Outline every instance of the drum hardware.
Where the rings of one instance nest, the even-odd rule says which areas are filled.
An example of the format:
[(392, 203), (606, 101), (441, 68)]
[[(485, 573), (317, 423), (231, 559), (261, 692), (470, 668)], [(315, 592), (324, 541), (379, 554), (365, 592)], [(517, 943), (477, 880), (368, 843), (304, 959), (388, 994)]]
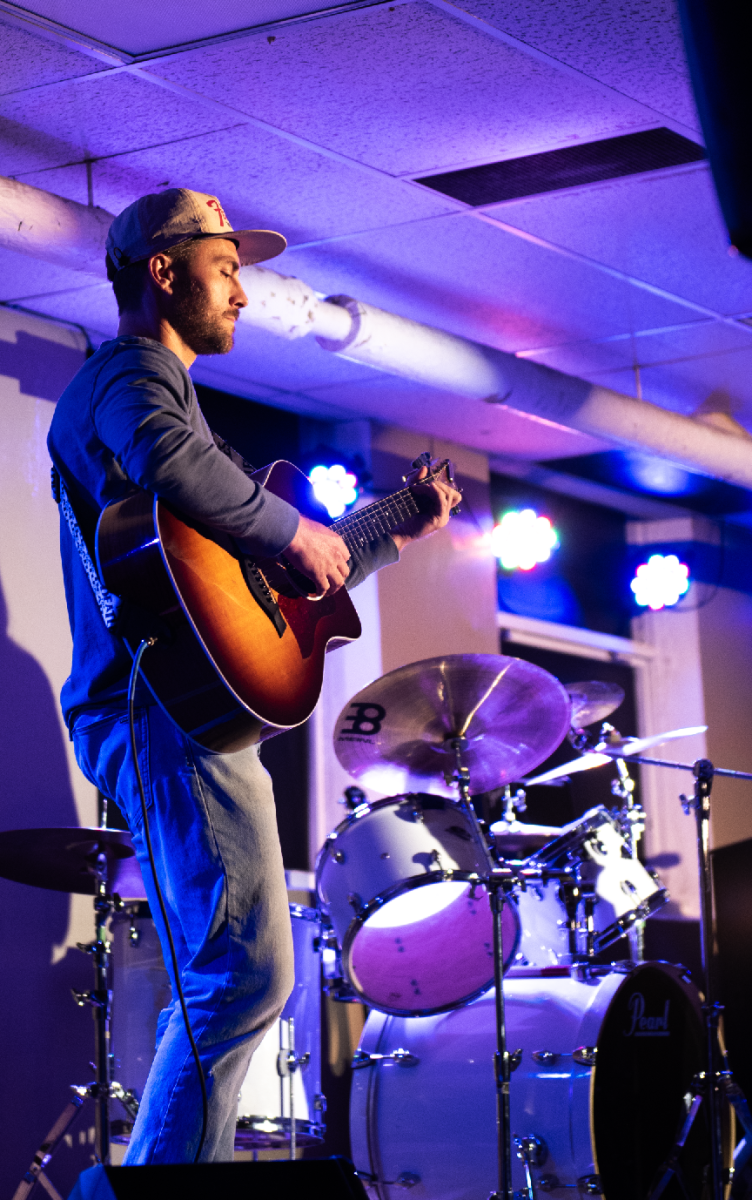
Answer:
[(110, 1045), (111, 994), (110, 983), (110, 949), (106, 926), (111, 914), (123, 907), (123, 903), (114, 886), (118, 879), (131, 879), (132, 875), (117, 866), (135, 857), (130, 835), (122, 830), (75, 827), (15, 830), (0, 833), (0, 875), (11, 880), (49, 889), (93, 896), (95, 930), (92, 943), (78, 943), (78, 948), (91, 957), (94, 970), (94, 988), (72, 994), (77, 1005), (91, 1007), (95, 1029), (94, 1081), (85, 1085), (71, 1085), (72, 1097), (35, 1155), (30, 1168), (16, 1189), (12, 1200), (25, 1200), (38, 1182), (51, 1194), (57, 1195), (44, 1170), (87, 1099), (93, 1100), (95, 1109), (95, 1154), (99, 1162), (108, 1163), (110, 1150), (109, 1108), (111, 1100), (118, 1099), (132, 1120), (137, 1109), (132, 1095), (113, 1079)]
[[(295, 1040), (294, 1017), (280, 1021), (280, 1049), (277, 1059), (277, 1071), (282, 1081), (288, 1079), (289, 1128), (290, 1132), (289, 1143), (289, 1158), (295, 1161), (297, 1152), (297, 1127), (295, 1115), (294, 1076), (295, 1072), (307, 1066), (310, 1061), (310, 1051), (298, 1056), (295, 1052)], [(286, 1025), (287, 1032), (287, 1047), (283, 1047), (283, 1031)]]
[(367, 1053), (361, 1050), (357, 1050), (352, 1061), (352, 1069), (360, 1069), (387, 1062), (394, 1062), (403, 1067), (418, 1066), (419, 1059), (408, 1051), (402, 1048), (398, 1048), (389, 1054)]
[(548, 1151), (544, 1141), (534, 1135), (529, 1135), (524, 1137), (514, 1137), (514, 1144), (518, 1157), (523, 1163), (526, 1180), (526, 1192), (515, 1193), (515, 1197), (521, 1200), (535, 1200), (535, 1185), (531, 1169), (543, 1166), (548, 1156)]

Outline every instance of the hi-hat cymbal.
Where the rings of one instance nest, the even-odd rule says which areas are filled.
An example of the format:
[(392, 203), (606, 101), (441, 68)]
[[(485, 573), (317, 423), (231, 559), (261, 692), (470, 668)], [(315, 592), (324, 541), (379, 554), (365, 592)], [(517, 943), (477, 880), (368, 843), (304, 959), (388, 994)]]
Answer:
[(110, 879), (110, 890), (117, 891), (112, 877), (118, 861), (133, 857), (134, 851), (130, 835), (126, 831), (100, 828), (57, 828), (25, 829), (0, 832), (0, 876), (14, 881), (48, 889), (87, 895), (95, 895), (96, 883), (93, 867), (97, 854), (102, 851), (106, 855)]
[(542, 784), (551, 784), (573, 774), (601, 766), (618, 758), (627, 759), (631, 756), (640, 754), (647, 749), (664, 742), (704, 733), (707, 729), (707, 725), (695, 727), (688, 727), (643, 738), (630, 737), (619, 741), (611, 741), (600, 751), (586, 753), (577, 759), (554, 768), (536, 776), (523, 781), (526, 787)]
[(617, 684), (593, 680), (566, 684), (565, 686), (572, 703), (572, 726), (576, 729), (603, 721), (621, 705), (625, 695), (624, 689)]
[(469, 769), (471, 794), (487, 791), (518, 779), (541, 762), (560, 744), (570, 725), (571, 704), (563, 685), (545, 670), (522, 660), (503, 655), (465, 655), (442, 656), (400, 667), (367, 686), (350, 700), (338, 717), (334, 734), (334, 750), (342, 766), (356, 779), (388, 795), (425, 789), (449, 796), (457, 794), (444, 777), (454, 769), (453, 737), (464, 736), (463, 763)]

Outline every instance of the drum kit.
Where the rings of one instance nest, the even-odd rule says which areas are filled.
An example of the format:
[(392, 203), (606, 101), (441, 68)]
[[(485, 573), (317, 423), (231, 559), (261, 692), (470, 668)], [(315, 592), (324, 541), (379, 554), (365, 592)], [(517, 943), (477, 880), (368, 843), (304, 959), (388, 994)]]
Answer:
[[(707, 855), (710, 791), (714, 774), (749, 775), (716, 769), (709, 762), (663, 764), (695, 773), (694, 796), (681, 802), (696, 818), (700, 869), (704, 998), (681, 966), (644, 960), (643, 928), (669, 895), (637, 855), (644, 823), (627, 763), (656, 761), (643, 753), (659, 743), (698, 732), (694, 727), (649, 738), (622, 738), (606, 720), (622, 702), (622, 689), (594, 681), (565, 685), (527, 661), (500, 655), (454, 655), (411, 664), (383, 676), (353, 697), (336, 720), (333, 749), (358, 786), (347, 789), (349, 811), (321, 848), (316, 869), (317, 908), (290, 903), (297, 981), (288, 1005), (257, 1051), (239, 1098), (236, 1149), (296, 1151), (323, 1141), (325, 1101), (321, 1091), (321, 978), (333, 999), (362, 1002), (369, 1011), (353, 1063), (350, 1130), (355, 1165), (372, 1200), (398, 1200), (407, 1189), (428, 1200), (526, 1200), (566, 1190), (618, 1200), (725, 1197), (732, 1173), (733, 1110), (752, 1136), (748, 1109), (723, 1060), (710, 971), (712, 897)], [(107, 1162), (110, 1140), (127, 1141), (152, 1057), (157, 1016), (170, 990), (127, 833), (100, 828), (0, 833), (0, 876), (95, 896), (95, 939), (82, 948), (93, 957), (96, 987), (75, 997), (94, 1009), (96, 1081), (77, 1088), (13, 1198), (24, 1200), (37, 1181), (54, 1192), (43, 1168), (87, 1097), (96, 1105), (97, 1154)], [(526, 786), (561, 783), (568, 775), (609, 763), (615, 764), (614, 808), (598, 807), (562, 828), (523, 823)], [(490, 828), (478, 817), (472, 797), (498, 789), (504, 813)], [(568, 737), (578, 757), (541, 775), (531, 774)], [(630, 958), (609, 963), (602, 955), (627, 935)], [(120, 1100), (128, 1121), (110, 1121), (111, 1100)], [(386, 798), (369, 801), (360, 786), (375, 789)]]

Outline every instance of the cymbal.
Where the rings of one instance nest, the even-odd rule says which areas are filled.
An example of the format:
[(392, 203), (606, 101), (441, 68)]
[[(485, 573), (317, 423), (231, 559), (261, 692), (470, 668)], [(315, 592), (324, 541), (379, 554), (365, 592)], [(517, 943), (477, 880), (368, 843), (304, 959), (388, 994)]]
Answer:
[(665, 742), (699, 734), (707, 731), (707, 725), (693, 727), (688, 727), (643, 738), (630, 737), (619, 741), (609, 742), (602, 750), (587, 753), (572, 761), (561, 765), (532, 778), (522, 781), (526, 787), (542, 784), (551, 784), (573, 774), (601, 766), (617, 758), (628, 758), (634, 755), (638, 755), (648, 748)]
[(334, 750), (342, 766), (357, 780), (387, 795), (426, 789), (450, 797), (457, 795), (452, 783), (446, 783), (445, 772), (453, 774), (455, 762), (451, 738), (464, 736), (463, 763), (469, 769), (471, 794), (487, 791), (518, 779), (541, 762), (560, 744), (570, 725), (571, 703), (563, 686), (543, 668), (507, 655), (445, 655), (413, 663), (390, 672), (357, 693), (341, 711), (334, 730)]
[(595, 680), (566, 684), (565, 686), (572, 702), (572, 726), (576, 729), (603, 721), (622, 704), (625, 694), (624, 689), (618, 685)]
[(490, 831), (494, 836), (494, 845), (504, 858), (513, 858), (528, 857), (534, 852), (541, 849), (549, 842), (561, 835), (562, 828), (515, 821), (509, 822), (500, 820), (490, 826)]
[(11, 830), (0, 832), (0, 876), (15, 881), (47, 889), (87, 895), (95, 895), (96, 879), (92, 869), (95, 856), (100, 851), (106, 855), (110, 875), (117, 861), (132, 857), (134, 853), (130, 834), (123, 830), (72, 827)]

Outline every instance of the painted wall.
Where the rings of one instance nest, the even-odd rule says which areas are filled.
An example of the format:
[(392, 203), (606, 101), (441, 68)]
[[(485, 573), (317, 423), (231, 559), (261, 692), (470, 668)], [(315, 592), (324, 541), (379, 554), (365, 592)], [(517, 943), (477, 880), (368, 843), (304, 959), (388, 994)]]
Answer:
[[(96, 824), (96, 795), (77, 769), (59, 710), (58, 695), (70, 666), (70, 641), (58, 549), (58, 513), (50, 492), (46, 437), (56, 398), (84, 360), (85, 342), (79, 333), (0, 307), (0, 829)], [(91, 936), (91, 900), (0, 880), (0, 960), (3, 964), (3, 986), (0, 990), (0, 1125), (3, 1152), (0, 1156), (0, 1194), (12, 1195), (36, 1148), (67, 1101), (69, 1084), (88, 1082), (93, 1048), (91, 1016), (73, 1004), (69, 989), (92, 986), (89, 962), (73, 945)], [(50, 1174), (62, 1191), (88, 1163), (91, 1112), (79, 1117), (70, 1146), (62, 1150)]]

